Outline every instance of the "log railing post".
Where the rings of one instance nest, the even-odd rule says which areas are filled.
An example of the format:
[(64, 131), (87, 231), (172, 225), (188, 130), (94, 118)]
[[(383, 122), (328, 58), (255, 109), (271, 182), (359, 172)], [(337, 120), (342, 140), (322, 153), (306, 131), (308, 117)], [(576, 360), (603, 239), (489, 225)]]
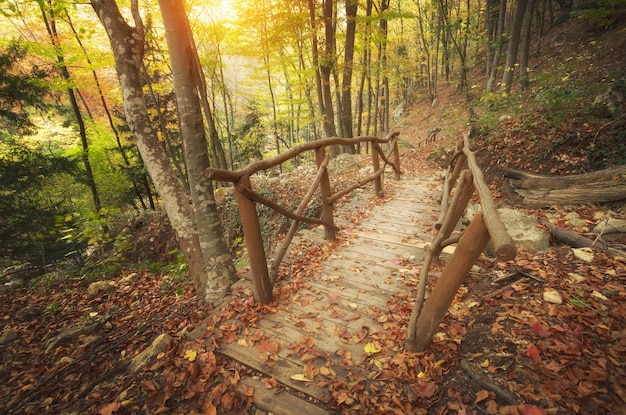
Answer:
[(246, 175), (239, 179), (235, 186), (235, 193), (240, 213), (241, 220), (251, 268), (253, 276), (253, 288), (255, 300), (263, 304), (269, 304), (272, 300), (272, 284), (269, 278), (269, 275), (261, 231), (256, 209), (254, 202), (247, 197), (241, 187), (251, 189), (250, 177)]
[(407, 336), (406, 347), (409, 351), (416, 352), (423, 351), (430, 343), (443, 318), (450, 306), (458, 290), (489, 241), (490, 237), (482, 217), (482, 212), (477, 212), (461, 238), (457, 247), (450, 260), (445, 267), (434, 288), (423, 308), (415, 325)]
[(393, 161), (397, 169), (393, 171), (395, 172), (395, 176), (394, 176), (396, 180), (400, 180), (401, 176), (400, 161), (399, 146), (398, 141), (398, 137), (396, 136), (392, 141), (393, 157)]
[[(329, 177), (326, 166), (324, 164), (324, 160), (326, 156), (326, 146), (322, 146), (315, 149), (316, 164), (319, 169), (323, 169), (321, 175), (320, 186), (322, 197), (322, 216), (325, 221), (331, 224), (334, 224), (333, 202), (328, 201), (331, 195), (332, 196)], [(325, 230), (325, 240), (331, 240), (336, 238), (336, 231), (328, 226), (324, 226)]]
[[(376, 142), (372, 142), (372, 146), (371, 150), (372, 158), (373, 171), (376, 172), (380, 169), (380, 157), (378, 152), (380, 147)], [(382, 175), (379, 175), (374, 181), (375, 192), (376, 196), (382, 197), (384, 195), (382, 185)]]

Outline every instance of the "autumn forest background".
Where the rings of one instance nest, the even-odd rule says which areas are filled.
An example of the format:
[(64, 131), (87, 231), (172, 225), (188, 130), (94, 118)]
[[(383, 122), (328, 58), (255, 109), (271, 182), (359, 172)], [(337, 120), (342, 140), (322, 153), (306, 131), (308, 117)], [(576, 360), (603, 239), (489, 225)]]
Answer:
[[(400, 130), (402, 151), (434, 165), (446, 165), (458, 138), (469, 130), (488, 179), (498, 194), (504, 168), (512, 166), (532, 173), (558, 175), (582, 173), (622, 165), (626, 162), (626, 134), (623, 97), (626, 90), (625, 0), (334, 0), (252, 1), (244, 0), (138, 1), (95, 0), (75, 3), (50, 0), (4, 0), (0, 4), (0, 204), (0, 292), (8, 297), (29, 291), (41, 295), (53, 287), (117, 277), (132, 270), (153, 274), (146, 291), (156, 295), (151, 301), (162, 309), (177, 301), (180, 314), (164, 324), (177, 325), (193, 307), (219, 299), (247, 264), (235, 199), (228, 186), (207, 181), (202, 174), (208, 166), (235, 171), (256, 160), (266, 159), (297, 145), (327, 137), (385, 136), (389, 131)], [(261, 210), (267, 222), (262, 231), (269, 241), (279, 237), (285, 226), (276, 216)], [(312, 159), (298, 158), (264, 174), (273, 178), (314, 163)], [(57, 318), (66, 298), (44, 299), (40, 312)], [(298, 206), (280, 187), (266, 187), (262, 193)], [(334, 155), (370, 152), (365, 146), (334, 147)], [(604, 99), (615, 91), (616, 100)]]

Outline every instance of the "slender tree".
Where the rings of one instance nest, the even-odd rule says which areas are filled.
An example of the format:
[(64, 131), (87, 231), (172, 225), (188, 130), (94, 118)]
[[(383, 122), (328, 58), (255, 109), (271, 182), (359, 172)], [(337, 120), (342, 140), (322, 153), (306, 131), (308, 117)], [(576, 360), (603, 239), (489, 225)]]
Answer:
[(527, 5), (529, 0), (517, 0), (517, 3), (510, 36), (508, 42), (508, 46), (504, 71), (503, 75), (501, 88), (504, 93), (509, 93), (513, 82), (513, 77), (517, 61), (518, 51), (520, 43), (522, 24), (527, 11)]
[(50, 41), (54, 48), (60, 73), (67, 85), (67, 90), (68, 96), (79, 130), (82, 147), (82, 160), (84, 165), (88, 187), (90, 189), (96, 213), (100, 211), (101, 207), (100, 199), (89, 157), (89, 145), (85, 123), (78, 104), (77, 93), (73, 86), (72, 77), (66, 63), (60, 38), (57, 31), (57, 23), (56, 9), (51, 1), (37, 0), (43, 21), (47, 31)]
[[(198, 216), (207, 215), (210, 223), (213, 219), (211, 212), (201, 209), (211, 205), (206, 187), (201, 182), (196, 189), (191, 190), (196, 192), (193, 209), (189, 203), (189, 199), (180, 185), (148, 115), (140, 75), (145, 42), (143, 24), (140, 17), (136, 1), (132, 1), (132, 12), (135, 23), (134, 27), (127, 23), (114, 0), (91, 0), (91, 4), (108, 34), (116, 61), (116, 69), (123, 96), (127, 122), (136, 140), (139, 151), (158, 192), (162, 199), (165, 210), (176, 233), (179, 244), (185, 257), (199, 297), (201, 301), (211, 302), (221, 296), (228, 288), (233, 279), (233, 269), (230, 255), (218, 249), (213, 252), (203, 253), (203, 249), (219, 245), (218, 240), (200, 241), (201, 235), (196, 225)], [(174, 14), (171, 18), (178, 22), (182, 19), (180, 10), (175, 7), (183, 7), (180, 2), (165, 10)], [(198, 159), (185, 161), (197, 168), (206, 164), (202, 151)], [(185, 128), (196, 129), (201, 121), (197, 116), (184, 122), (192, 123)], [(189, 49), (185, 47), (178, 52), (186, 55), (188, 68), (193, 67), (188, 55)], [(202, 171), (190, 171), (190, 176), (194, 175), (197, 180), (202, 175)], [(198, 147), (198, 141), (191, 141), (192, 151)], [(196, 86), (195, 82), (189, 89), (192, 96)], [(212, 227), (208, 223), (203, 232)], [(183, 36), (188, 37), (190, 32), (185, 31)], [(204, 259), (209, 257), (209, 263)]]
[[(342, 131), (342, 136), (348, 138), (353, 137), (352, 100), (352, 80), (356, 32), (356, 18), (358, 10), (358, 2), (355, 0), (345, 0), (346, 26), (346, 30), (344, 52), (344, 57), (343, 74), (341, 86), (341, 105)], [(355, 150), (353, 146), (346, 146), (345, 151), (353, 153)]]

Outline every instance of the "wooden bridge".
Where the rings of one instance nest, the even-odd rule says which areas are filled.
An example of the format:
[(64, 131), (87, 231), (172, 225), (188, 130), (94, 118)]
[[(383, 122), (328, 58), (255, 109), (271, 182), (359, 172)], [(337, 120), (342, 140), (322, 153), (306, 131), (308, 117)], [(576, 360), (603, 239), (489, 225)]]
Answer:
[[(496, 251), (503, 258), (515, 256), (515, 249), (495, 212), (490, 195), (484, 193), (485, 188), (469, 147), (467, 137), (460, 144), (457, 156), (446, 177), (442, 200), (441, 181), (432, 177), (399, 177), (399, 157), (391, 135), (391, 154), (385, 155), (377, 144), (373, 148), (374, 175), (350, 190), (368, 185), (368, 197), (362, 192), (352, 194), (350, 203), (360, 204), (373, 193), (382, 194), (381, 182), (385, 168), (376, 165), (379, 157), (393, 166), (397, 182), (393, 197), (385, 203), (376, 205), (358, 226), (333, 216), (332, 208), (324, 210), (322, 226), (298, 233), (293, 225), (286, 245), (279, 249), (278, 261), (268, 270), (264, 252), (262, 261), (251, 257), (254, 292), (256, 300), (269, 305), (266, 313), (219, 345), (219, 351), (251, 369), (256, 375), (242, 380), (243, 385), (254, 388), (254, 401), (260, 409), (276, 414), (332, 414), (340, 406), (349, 406), (354, 413), (369, 413), (374, 408), (384, 411), (384, 403), (377, 401), (376, 391), (401, 387), (383, 368), (382, 361), (388, 362), (405, 340), (408, 350), (425, 350), (467, 273), (491, 238)], [(253, 170), (240, 172), (208, 171), (207, 177), (235, 182), (242, 218), (250, 213), (254, 201), (270, 205), (270, 201), (258, 199), (250, 187), (249, 175)], [(445, 246), (459, 243), (431, 296), (422, 309), (428, 271)], [(450, 236), (476, 187), (485, 215), (478, 214), (465, 232), (466, 239)], [(318, 146), (315, 150), (319, 171), (313, 186), (321, 186), (324, 202), (336, 200), (324, 184), (328, 158)], [(297, 280), (283, 282), (287, 293), (272, 300), (272, 292), (279, 267), (298, 276)], [(298, 268), (297, 253), (307, 250), (321, 251), (320, 260), (304, 272)], [(255, 218), (248, 217), (244, 223), (249, 250), (257, 237)], [(361, 396), (372, 398), (361, 402), (353, 401), (358, 390)], [(303, 220), (300, 207), (294, 214), (296, 221)], [(408, 319), (410, 326), (398, 331), (398, 323), (406, 324)], [(336, 229), (341, 229), (341, 238), (330, 242), (336, 235)], [(420, 276), (414, 271), (420, 264), (423, 268)], [(270, 297), (260, 292), (269, 286)], [(391, 337), (395, 338), (395, 346), (385, 341)], [(291, 248), (293, 255), (285, 254)]]

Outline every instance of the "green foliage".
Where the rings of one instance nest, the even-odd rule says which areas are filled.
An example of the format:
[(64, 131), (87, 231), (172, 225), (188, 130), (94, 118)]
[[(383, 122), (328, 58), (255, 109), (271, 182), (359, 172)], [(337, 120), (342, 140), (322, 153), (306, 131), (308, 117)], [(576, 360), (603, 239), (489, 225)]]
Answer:
[(557, 125), (569, 115), (579, 96), (578, 90), (574, 90), (557, 86), (551, 88), (541, 89), (534, 94), (533, 97), (537, 106), (546, 108), (542, 113), (542, 114), (545, 119)]
[(626, 129), (624, 128), (618, 130), (617, 134), (613, 141), (614, 144), (609, 146), (603, 145), (594, 145), (590, 150), (590, 158), (602, 168), (608, 168), (621, 165), (626, 165)]
[(600, 28), (607, 28), (612, 26), (618, 22), (620, 18), (626, 14), (626, 0), (596, 0), (585, 3), (578, 9), (573, 12), (573, 15), (586, 21), (595, 27)]
[(29, 111), (33, 109), (43, 109), (48, 107), (52, 104), (47, 99), (50, 93), (49, 74), (46, 70), (28, 62), (28, 48), (22, 43), (18, 41), (11, 41), (0, 53), (0, 127), (11, 133), (25, 133), (32, 127), (31, 117)]
[[(152, 271), (155, 272), (161, 272), (163, 275), (163, 279), (160, 291), (163, 294), (175, 291), (177, 295), (183, 295), (183, 285), (189, 282), (188, 271), (184, 256), (179, 252), (176, 258), (176, 262), (165, 265), (158, 271)], [(170, 252), (171, 254), (176, 252)]]
[(133, 235), (118, 233), (115, 237), (111, 231), (111, 225), (115, 220), (118, 210), (112, 209), (103, 209), (98, 213), (93, 213), (82, 214), (77, 212), (63, 216), (57, 216), (56, 221), (57, 226), (64, 235), (61, 239), (75, 249), (68, 254), (74, 254), (84, 260), (83, 271), (89, 274), (96, 272), (108, 275), (114, 275), (121, 270), (125, 258), (124, 254), (130, 247), (130, 240)]
[(55, 215), (70, 212), (72, 202), (54, 188), (55, 181), (75, 174), (78, 168), (75, 159), (43, 153), (29, 149), (25, 144), (5, 134), (0, 141), (0, 196), (0, 215), (3, 219), (0, 223), (0, 257), (24, 260), (41, 265), (64, 256), (67, 252), (67, 248), (58, 242), (59, 233), (55, 225)]

